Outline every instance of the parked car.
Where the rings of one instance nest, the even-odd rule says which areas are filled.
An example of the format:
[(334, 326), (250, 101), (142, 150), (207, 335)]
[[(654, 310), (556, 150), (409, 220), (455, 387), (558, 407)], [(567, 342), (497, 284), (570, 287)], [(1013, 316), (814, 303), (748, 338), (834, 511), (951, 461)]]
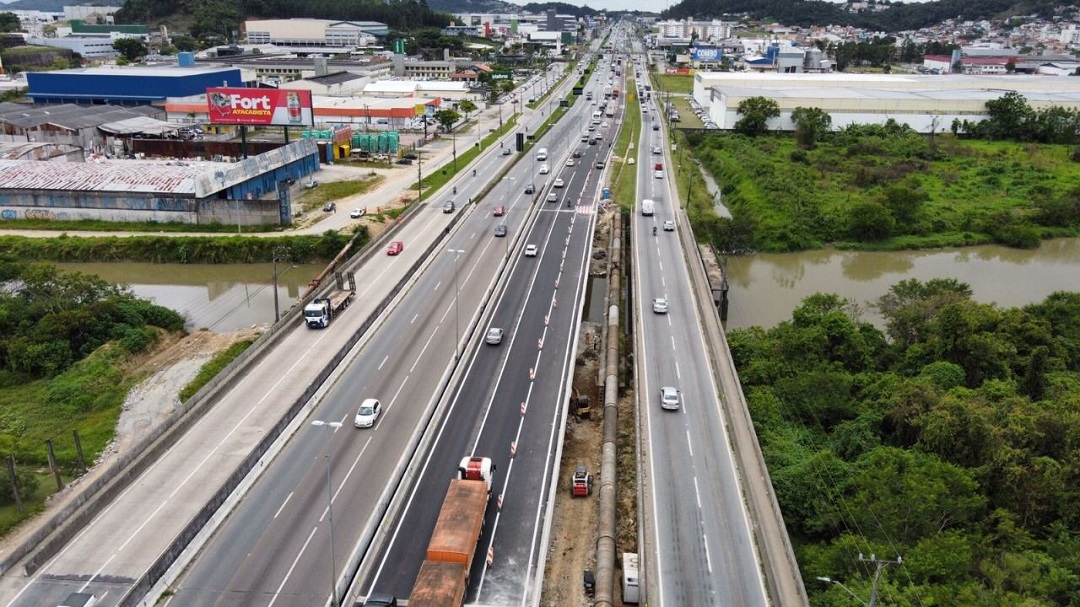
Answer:
[(397, 163), (395, 164), (404, 165), (411, 165), (413, 162), (413, 160), (408, 158), (401, 158), (395, 162)]
[(387, 255), (391, 256), (395, 256), (399, 254), (403, 251), (403, 241), (392, 241), (387, 249)]
[(381, 404), (379, 400), (370, 398), (363, 400), (354, 419), (354, 426), (357, 428), (368, 428), (373, 427), (381, 412)]
[(351, 216), (354, 220), (364, 216), (365, 213), (367, 213), (367, 209), (363, 207), (357, 207), (348, 213), (350, 218)]

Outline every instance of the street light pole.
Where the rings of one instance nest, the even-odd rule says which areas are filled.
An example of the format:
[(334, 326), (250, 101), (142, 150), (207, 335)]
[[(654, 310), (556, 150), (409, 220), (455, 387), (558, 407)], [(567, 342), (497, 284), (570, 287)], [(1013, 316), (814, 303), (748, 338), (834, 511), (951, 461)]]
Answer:
[[(328, 502), (327, 506), (329, 530), (331, 567), (330, 572), (331, 603), (332, 607), (340, 607), (340, 603), (337, 596), (336, 585), (336, 562), (334, 544), (333, 515), (332, 511), (333, 489), (331, 480), (330, 453), (328, 452), (324, 454), (324, 458), (326, 465), (326, 474)], [(319, 427), (327, 427), (332, 428), (334, 432), (343, 425), (339, 422), (328, 422), (320, 420), (314, 420), (311, 425)]]
[(421, 156), (418, 149), (417, 159), (418, 177), (418, 195), (417, 204), (422, 203), (422, 181)]
[(455, 329), (454, 358), (456, 362), (459, 358), (459, 350), (461, 335), (459, 321), (459, 299), (460, 295), (459, 272), (459, 256), (466, 252), (461, 249), (448, 249), (447, 252), (454, 254), (455, 274), (455, 293), (454, 297), (455, 315)]
[(273, 254), (273, 285), (274, 301), (275, 323), (280, 320), (278, 286), (278, 273), (277, 264), (279, 260), (287, 259), (288, 255), (288, 249), (284, 247), (275, 247)]

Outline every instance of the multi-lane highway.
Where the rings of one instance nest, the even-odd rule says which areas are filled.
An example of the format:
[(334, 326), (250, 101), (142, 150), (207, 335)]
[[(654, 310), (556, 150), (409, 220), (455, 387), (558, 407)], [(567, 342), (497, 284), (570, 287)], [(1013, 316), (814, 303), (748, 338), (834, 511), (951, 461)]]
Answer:
[[(452, 412), (424, 464), (422, 473), (390, 545), (381, 557), (368, 589), (407, 597), (420, 565), (445, 490), (460, 457), (469, 454), (491, 457), (498, 468), (493, 491), (503, 505), (492, 507), (472, 573), (470, 599), (482, 604), (503, 605), (526, 604), (535, 596), (546, 544), (545, 523), (550, 517), (551, 480), (562, 433), (578, 323), (602, 171), (595, 166), (598, 158), (606, 159), (610, 149), (602, 140), (592, 145), (580, 142), (579, 134), (593, 108), (581, 102), (557, 125), (549, 146), (550, 184), (561, 178), (565, 186), (548, 190), (556, 194), (554, 203), (541, 196), (541, 207), (525, 241), (539, 246), (537, 257), (523, 257), (516, 263), (503, 296), (496, 303), (490, 325), (505, 328), (507, 337), (500, 346), (480, 346), (452, 400)], [(614, 137), (614, 129), (609, 126), (603, 137)], [(485, 563), (489, 548), (493, 559), (490, 567)], [(574, 159), (572, 148), (581, 153)]]
[[(175, 605), (288, 605), (321, 603), (328, 599), (332, 582), (344, 589), (355, 546), (380, 524), (382, 510), (396, 485), (395, 470), (411, 453), (406, 449), (415, 433), (426, 426), (453, 364), (455, 346), (466, 337), (465, 330), (481, 312), (486, 292), (494, 286), (502, 258), (514, 253), (509, 244), (528, 226), (533, 204), (544, 205), (526, 240), (541, 245), (541, 256), (515, 261), (515, 276), (526, 275), (525, 266), (538, 268), (533, 280), (542, 282), (545, 291), (553, 286), (547, 273), (558, 266), (553, 252), (575, 223), (579, 250), (592, 221), (579, 220), (576, 205), (536, 203), (524, 191), (524, 183), (537, 182), (530, 162), (520, 162), (474, 208), (457, 211), (470, 213), (433, 258), (428, 268), (349, 364), (343, 365), (331, 387), (288, 444), (217, 533), (200, 552), (195, 563), (174, 588)], [(359, 430), (350, 425), (358, 403), (365, 398), (380, 398), (384, 411), (374, 428)], [(514, 351), (536, 329), (523, 314), (506, 319), (507, 339), (499, 350)], [(485, 398), (455, 401), (447, 416), (448, 429), (468, 418), (475, 425)], [(571, 321), (554, 314), (543, 352), (555, 356), (560, 342), (568, 341)], [(471, 397), (494, 392), (495, 369), (487, 368), (468, 392)], [(567, 294), (565, 313), (572, 314), (576, 273), (568, 267), (562, 292)], [(478, 166), (479, 180), (496, 172), (495, 166)], [(495, 238), (494, 226), (506, 223), (509, 235)], [(545, 141), (555, 142), (566, 127), (559, 124)], [(567, 174), (580, 196), (589, 172), (576, 182)], [(443, 473), (434, 495), (440, 496), (450, 475)], [(516, 284), (507, 298), (519, 297), (527, 291)], [(453, 464), (469, 449), (462, 445), (454, 450)], [(560, 153), (558, 143), (547, 143), (554, 160)], [(536, 377), (558, 381), (558, 374), (545, 371)], [(558, 437), (548, 432), (549, 452)], [(440, 199), (426, 213), (439, 213)], [(494, 217), (495, 207), (503, 207), (506, 215)], [(421, 501), (439, 503), (425, 494)], [(534, 355), (539, 343), (531, 339)], [(559, 398), (546, 399), (557, 406)]]
[[(676, 222), (677, 201), (664, 129), (652, 130), (652, 124), (663, 124), (664, 110), (647, 101), (639, 145), (638, 198), (655, 200), (655, 215), (643, 217), (639, 203), (634, 215), (634, 289), (639, 331), (636, 362), (643, 435), (646, 537), (640, 539), (650, 604), (664, 607), (722, 605), (763, 606), (768, 604), (752, 533), (732, 455), (718, 393), (710, 371), (708, 354), (692, 297), (691, 286), (678, 230), (665, 230), (665, 222)], [(680, 402), (677, 410), (661, 409), (660, 388), (666, 386), (677, 388)], [(653, 299), (666, 299), (666, 313), (654, 312)], [(654, 169), (657, 162), (663, 166), (658, 174)]]

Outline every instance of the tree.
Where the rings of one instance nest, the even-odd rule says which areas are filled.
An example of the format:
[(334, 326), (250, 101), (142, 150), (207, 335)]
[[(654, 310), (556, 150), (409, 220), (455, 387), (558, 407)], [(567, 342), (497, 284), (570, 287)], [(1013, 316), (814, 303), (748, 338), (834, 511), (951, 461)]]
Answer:
[(0, 32), (13, 32), (21, 30), (21, 24), (18, 16), (11, 12), (0, 12)]
[(1034, 118), (1034, 113), (1024, 96), (1015, 91), (1009, 91), (1000, 98), (986, 102), (988, 118), (985, 122), (987, 130), (986, 135), (993, 139), (1022, 139), (1027, 133), (1030, 121)]
[(761, 96), (744, 99), (738, 104), (737, 112), (742, 116), (734, 126), (734, 130), (748, 136), (755, 137), (768, 133), (768, 121), (780, 116), (779, 104), (774, 100)]
[(476, 111), (479, 108), (470, 100), (466, 99), (458, 102), (458, 109), (462, 112), (464, 112), (466, 122), (468, 119), (469, 113)]
[(895, 221), (892, 216), (882, 204), (871, 201), (864, 201), (853, 205), (848, 212), (848, 234), (857, 240), (870, 241), (879, 241), (889, 238), (895, 228)]
[(461, 115), (456, 110), (446, 108), (436, 111), (434, 115), (435, 119), (443, 128), (445, 132), (450, 132), (455, 124), (461, 119)]
[(822, 134), (828, 132), (831, 128), (831, 115), (820, 108), (814, 107), (807, 108), (801, 107), (796, 107), (791, 116), (792, 120), (796, 126), (795, 135), (798, 143), (802, 148), (813, 149)]
[(119, 38), (113, 42), (113, 48), (125, 59), (129, 62), (136, 62), (142, 58), (147, 54), (147, 48), (138, 38)]
[(931, 279), (925, 283), (915, 279), (906, 279), (892, 286), (887, 294), (878, 299), (876, 306), (886, 322), (886, 333), (896, 342), (908, 345), (927, 339), (930, 324), (937, 316), (940, 310), (956, 302), (970, 299), (972, 292), (970, 286), (955, 279)]

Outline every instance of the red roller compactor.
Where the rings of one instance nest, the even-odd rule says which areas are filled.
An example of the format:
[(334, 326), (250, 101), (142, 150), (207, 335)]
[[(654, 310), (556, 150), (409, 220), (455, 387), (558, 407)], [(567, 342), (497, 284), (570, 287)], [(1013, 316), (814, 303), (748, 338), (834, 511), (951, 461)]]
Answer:
[(409, 607), (459, 607), (463, 605), (468, 587), (469, 575), (483, 528), (487, 505), (490, 499), (491, 483), (494, 467), (489, 458), (467, 457), (460, 462), (457, 478), (451, 480), (434, 528), (424, 560), (408, 600)]

